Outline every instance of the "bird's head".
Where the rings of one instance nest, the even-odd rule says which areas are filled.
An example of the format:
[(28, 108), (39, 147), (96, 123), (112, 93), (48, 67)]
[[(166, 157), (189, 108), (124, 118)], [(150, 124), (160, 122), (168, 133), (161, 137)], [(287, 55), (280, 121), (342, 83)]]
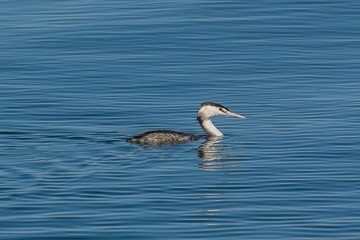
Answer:
[(198, 118), (204, 119), (208, 119), (214, 116), (230, 116), (238, 118), (245, 118), (244, 116), (234, 113), (224, 106), (220, 104), (211, 102), (205, 102), (201, 104), (201, 107), (198, 113)]

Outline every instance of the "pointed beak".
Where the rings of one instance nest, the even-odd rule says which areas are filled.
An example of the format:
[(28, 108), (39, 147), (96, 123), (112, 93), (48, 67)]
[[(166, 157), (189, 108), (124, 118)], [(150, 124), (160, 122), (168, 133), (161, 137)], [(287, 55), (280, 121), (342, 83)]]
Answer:
[(230, 116), (238, 118), (246, 118), (243, 116), (230, 111), (226, 111), (225, 114), (228, 116)]

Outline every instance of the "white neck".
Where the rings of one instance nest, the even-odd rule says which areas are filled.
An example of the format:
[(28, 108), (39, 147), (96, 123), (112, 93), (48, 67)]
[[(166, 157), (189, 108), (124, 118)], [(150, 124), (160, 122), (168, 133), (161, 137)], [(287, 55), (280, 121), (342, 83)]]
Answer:
[(207, 134), (208, 136), (215, 137), (219, 137), (224, 135), (213, 125), (213, 124), (210, 118), (206, 119), (202, 121), (199, 121), (200, 124), (203, 129)]

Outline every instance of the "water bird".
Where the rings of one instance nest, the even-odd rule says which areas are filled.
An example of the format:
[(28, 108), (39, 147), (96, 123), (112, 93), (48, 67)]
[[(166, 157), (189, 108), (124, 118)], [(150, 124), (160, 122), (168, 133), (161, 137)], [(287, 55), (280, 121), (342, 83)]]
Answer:
[[(169, 130), (157, 130), (155, 131), (149, 131), (125, 140), (128, 142), (145, 145), (156, 146), (184, 143), (190, 141), (195, 141), (205, 136), (203, 135), (192, 134)], [(212, 102), (203, 102), (197, 116), (197, 120), (202, 128), (205, 132), (208, 137), (220, 137), (224, 135), (214, 126), (211, 120), (212, 117), (217, 116), (230, 116), (238, 118), (245, 118), (244, 116), (234, 113), (224, 106), (220, 104)]]

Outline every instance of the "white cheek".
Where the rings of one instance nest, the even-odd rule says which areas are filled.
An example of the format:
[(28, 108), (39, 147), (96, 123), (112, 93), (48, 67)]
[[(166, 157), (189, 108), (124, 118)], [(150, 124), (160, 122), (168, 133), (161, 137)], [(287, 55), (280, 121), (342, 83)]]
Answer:
[(222, 114), (220, 113), (222, 112), (217, 109), (212, 109), (212, 111), (211, 111), (213, 115), (217, 115)]
[(213, 109), (212, 113), (215, 115), (219, 115), (217, 116), (222, 115), (226, 115), (226, 114), (218, 109)]

